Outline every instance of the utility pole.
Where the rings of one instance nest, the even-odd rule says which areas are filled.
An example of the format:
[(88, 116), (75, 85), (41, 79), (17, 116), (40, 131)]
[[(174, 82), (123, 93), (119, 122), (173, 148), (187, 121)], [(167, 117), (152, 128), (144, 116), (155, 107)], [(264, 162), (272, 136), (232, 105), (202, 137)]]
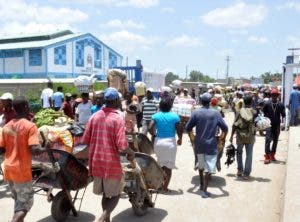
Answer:
[(226, 57), (226, 61), (225, 59), (226, 63), (226, 80), (228, 86), (229, 83), (229, 66), (230, 58), (228, 54)]
[(185, 81), (187, 81), (187, 71), (188, 65), (186, 65), (185, 68)]

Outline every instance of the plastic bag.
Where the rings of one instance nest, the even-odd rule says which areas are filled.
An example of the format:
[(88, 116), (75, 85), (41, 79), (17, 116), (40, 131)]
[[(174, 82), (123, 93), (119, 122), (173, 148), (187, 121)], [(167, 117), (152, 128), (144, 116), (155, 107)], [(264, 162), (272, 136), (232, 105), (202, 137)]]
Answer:
[(254, 118), (256, 119), (254, 120), (256, 129), (260, 131), (265, 130), (271, 127), (271, 123), (270, 119), (266, 117), (262, 114), (259, 114), (258, 117)]

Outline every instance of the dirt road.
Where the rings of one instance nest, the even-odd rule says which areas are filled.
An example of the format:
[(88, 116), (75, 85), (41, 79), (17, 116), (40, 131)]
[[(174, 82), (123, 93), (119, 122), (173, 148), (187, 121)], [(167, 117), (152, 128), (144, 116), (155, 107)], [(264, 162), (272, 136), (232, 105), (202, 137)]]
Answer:
[[(177, 168), (173, 173), (169, 189), (173, 190), (171, 194), (167, 195), (158, 194), (155, 208), (149, 210), (148, 214), (142, 217), (136, 217), (133, 213), (128, 199), (121, 199), (116, 209), (113, 213), (113, 222), (135, 222), (139, 221), (148, 222), (182, 222), (217, 221), (227, 222), (239, 221), (252, 221), (275, 222), (280, 221), (281, 215), (283, 191), (286, 167), (285, 164), (286, 160), (288, 132), (281, 132), (277, 157), (280, 161), (265, 166), (263, 162), (264, 146), (264, 137), (257, 136), (255, 146), (254, 144), (252, 179), (249, 181), (240, 180), (236, 178), (236, 162), (228, 168), (224, 165), (225, 159), (225, 154), (222, 160), (222, 171), (213, 176), (208, 189), (212, 193), (212, 197), (207, 199), (201, 198), (199, 188), (199, 177), (197, 172), (193, 168), (194, 159), (192, 149), (188, 139), (187, 135), (184, 136), (183, 145), (178, 148), (176, 164)], [(82, 201), (81, 215), (77, 218), (70, 216), (67, 221), (89, 222), (93, 220), (101, 214), (101, 197), (93, 195), (90, 184)], [(35, 195), (35, 199), (34, 206), (24, 221), (31, 222), (35, 221), (42, 222), (48, 222), (53, 221), (50, 214), (51, 205), (46, 200), (46, 196)], [(13, 202), (9, 195), (8, 187), (5, 184), (0, 186), (0, 205), (1, 213), (0, 220), (5, 222), (10, 220), (13, 210)], [(233, 116), (232, 113), (226, 113), (226, 122), (231, 126)]]

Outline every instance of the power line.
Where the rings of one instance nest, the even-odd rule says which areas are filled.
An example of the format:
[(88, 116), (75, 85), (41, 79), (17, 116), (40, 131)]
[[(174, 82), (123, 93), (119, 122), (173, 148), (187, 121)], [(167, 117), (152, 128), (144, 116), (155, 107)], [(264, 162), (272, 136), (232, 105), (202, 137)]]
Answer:
[(225, 60), (226, 62), (226, 78), (227, 86), (229, 83), (229, 63), (231, 59), (230, 59), (229, 55), (227, 55)]

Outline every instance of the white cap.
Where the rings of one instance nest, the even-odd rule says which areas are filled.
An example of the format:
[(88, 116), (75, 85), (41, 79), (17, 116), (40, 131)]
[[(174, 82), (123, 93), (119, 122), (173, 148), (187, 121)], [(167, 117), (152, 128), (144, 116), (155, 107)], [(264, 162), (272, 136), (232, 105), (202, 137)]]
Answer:
[(5, 100), (9, 99), (12, 100), (13, 100), (13, 95), (10, 93), (4, 93), (0, 98), (0, 99)]
[(147, 91), (153, 92), (154, 90), (154, 89), (150, 87), (151, 88), (147, 88), (146, 92)]

